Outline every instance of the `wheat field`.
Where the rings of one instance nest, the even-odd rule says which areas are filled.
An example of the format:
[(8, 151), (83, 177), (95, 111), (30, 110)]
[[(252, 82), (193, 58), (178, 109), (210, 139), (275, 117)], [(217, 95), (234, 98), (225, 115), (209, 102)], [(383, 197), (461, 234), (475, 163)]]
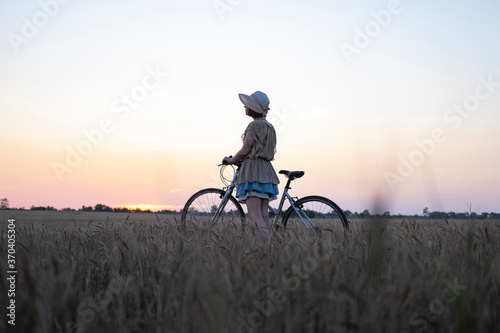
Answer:
[[(351, 221), (351, 230), (347, 235), (336, 225), (319, 234), (300, 230), (276, 231), (270, 244), (262, 244), (253, 230), (229, 221), (214, 227), (194, 220), (183, 227), (175, 215), (80, 212), (9, 212), (2, 218), (0, 244), (1, 271), (0, 296), (2, 300), (0, 332), (327, 332), (500, 332), (500, 221), (490, 220), (459, 221), (445, 220), (390, 220), (363, 219)], [(16, 218), (16, 256), (17, 274), (15, 327), (7, 323), (6, 300), (8, 285), (6, 281), (7, 239), (6, 218)]]

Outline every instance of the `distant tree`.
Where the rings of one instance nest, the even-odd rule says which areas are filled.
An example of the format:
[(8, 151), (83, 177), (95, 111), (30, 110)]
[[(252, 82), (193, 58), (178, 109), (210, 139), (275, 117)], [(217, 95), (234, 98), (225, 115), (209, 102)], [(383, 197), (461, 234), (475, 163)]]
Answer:
[(60, 209), (63, 211), (74, 211), (74, 209), (68, 207), (66, 208)]
[(37, 206), (32, 205), (30, 209), (30, 210), (37, 211), (46, 211), (47, 209), (47, 207)]
[(131, 210), (127, 208), (123, 207), (119, 207), (121, 208), (114, 208), (113, 211), (116, 212), (131, 212)]
[(94, 209), (90, 206), (82, 206), (81, 211), (91, 211)]
[(361, 218), (370, 217), (371, 215), (368, 209), (365, 209), (361, 214), (360, 212), (360, 216)]
[(353, 213), (349, 210), (345, 210), (344, 213), (344, 215), (348, 218), (352, 217)]
[(423, 210), (423, 216), (425, 217), (429, 217), (430, 215), (429, 208), (427, 207), (426, 206)]
[(177, 211), (173, 210), (174, 211), (165, 209), (163, 210), (158, 210), (157, 213), (166, 214), (172, 214), (177, 213), (175, 212)]
[(436, 212), (438, 211), (429, 213), (429, 217), (432, 219), (443, 219), (448, 217), (448, 214), (445, 212)]
[(9, 209), (9, 200), (7, 198), (3, 198), (1, 199), (0, 200), (0, 210), (5, 210)]
[(382, 215), (382, 217), (386, 218), (390, 218), (391, 216), (389, 211), (385, 211)]
[(485, 212), (481, 213), (481, 214), (479, 218), (482, 219), (487, 219), (489, 217), (489, 213)]
[(47, 210), (50, 211), (57, 211), (57, 209), (51, 206), (47, 206)]
[(94, 208), (94, 211), (102, 211), (111, 212), (114, 210), (110, 207), (102, 204), (96, 204)]

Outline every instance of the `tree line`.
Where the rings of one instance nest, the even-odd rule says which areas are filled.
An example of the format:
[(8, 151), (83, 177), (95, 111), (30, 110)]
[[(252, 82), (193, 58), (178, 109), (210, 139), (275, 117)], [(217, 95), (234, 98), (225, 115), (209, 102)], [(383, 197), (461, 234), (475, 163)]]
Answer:
[[(490, 212), (486, 212), (478, 213), (470, 211), (468, 212), (452, 212), (430, 211), (428, 207), (425, 207), (421, 215), (416, 214), (412, 215), (396, 214), (391, 214), (388, 210), (381, 214), (372, 213), (367, 209), (361, 212), (353, 212), (349, 210), (345, 210), (344, 212), (347, 218), (368, 218), (372, 217), (383, 218), (415, 218), (438, 219), (500, 219), (500, 213)], [(167, 210), (159, 210), (155, 211), (138, 209), (130, 209), (123, 207), (114, 208), (103, 204), (97, 204), (94, 206), (87, 206), (83, 205), (80, 209), (66, 208), (60, 209), (60, 211), (83, 211), (106, 212), (119, 212), (134, 213), (138, 212), (147, 213), (177, 214), (183, 211)], [(51, 206), (36, 206), (32, 205), (29, 210), (36, 211), (57, 211), (59, 210)], [(0, 210), (4, 210), (9, 209), (9, 201), (6, 197), (0, 200)], [(22, 207), (17, 210), (27, 210)]]
[(368, 211), (370, 210), (365, 210), (361, 213), (355, 212), (354, 213), (348, 210), (344, 211), (344, 213), (348, 219), (351, 218), (367, 218), (371, 217), (382, 218), (413, 218), (436, 219), (500, 219), (500, 213), (490, 212), (491, 213), (485, 212), (480, 213), (472, 212), (455, 212), (429, 211), (427, 207), (425, 207), (421, 215), (416, 214), (412, 215), (397, 214), (391, 215), (389, 211), (387, 211), (381, 214), (373, 214)]
[(170, 214), (178, 213), (174, 210), (160, 210), (156, 211), (137, 209), (130, 209), (123, 207), (119, 207), (115, 208), (102, 204), (97, 204), (94, 206), (87, 206), (83, 205), (80, 209), (66, 208), (58, 209), (52, 206), (38, 206), (32, 205), (29, 209), (21, 208), (10, 208), (9, 206), (10, 204), (8, 198), (0, 199), (0, 210), (20, 210), (43, 211), (84, 211), (107, 212), (123, 212), (132, 213), (136, 212), (151, 213), (172, 213)]

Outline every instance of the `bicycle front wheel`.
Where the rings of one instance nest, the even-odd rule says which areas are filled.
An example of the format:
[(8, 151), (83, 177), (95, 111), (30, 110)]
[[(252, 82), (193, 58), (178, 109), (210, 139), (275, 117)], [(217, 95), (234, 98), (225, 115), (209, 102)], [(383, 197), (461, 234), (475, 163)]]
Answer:
[(283, 218), (283, 224), (285, 228), (303, 228), (316, 230), (329, 229), (331, 230), (336, 227), (340, 227), (347, 231), (349, 227), (347, 219), (341, 208), (331, 200), (320, 196), (310, 196), (299, 199), (294, 203), (295, 208), (292, 206), (287, 209)]
[(238, 201), (231, 195), (228, 198), (227, 202), (224, 207), (220, 206), (226, 192), (220, 189), (212, 188), (204, 189), (196, 193), (188, 199), (182, 211), (181, 217), (181, 221), (184, 225), (188, 221), (199, 224), (210, 223), (219, 209), (221, 210), (218, 220), (213, 222), (219, 223), (225, 220), (232, 220), (238, 223), (244, 223), (245, 219), (244, 211)]

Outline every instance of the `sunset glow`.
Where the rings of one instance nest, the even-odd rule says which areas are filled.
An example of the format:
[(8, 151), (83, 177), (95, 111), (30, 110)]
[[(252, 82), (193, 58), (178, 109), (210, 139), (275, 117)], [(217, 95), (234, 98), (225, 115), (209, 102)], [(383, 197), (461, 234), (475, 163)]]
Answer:
[(169, 210), (174, 211), (182, 209), (182, 207), (169, 205), (162, 205), (142, 204), (137, 204), (135, 205), (120, 205), (112, 207), (114, 208), (125, 208), (134, 211), (134, 210), (149, 211), (156, 212), (154, 211)]

